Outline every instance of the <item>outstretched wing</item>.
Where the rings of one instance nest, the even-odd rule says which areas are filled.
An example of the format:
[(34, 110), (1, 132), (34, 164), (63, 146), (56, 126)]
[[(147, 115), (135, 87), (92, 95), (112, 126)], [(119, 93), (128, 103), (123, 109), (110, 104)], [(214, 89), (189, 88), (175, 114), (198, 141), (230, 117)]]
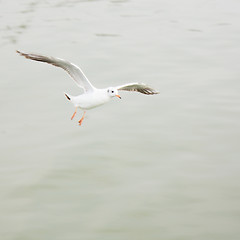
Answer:
[(143, 94), (150, 95), (156, 94), (160, 93), (158, 92), (152, 88), (144, 84), (134, 83), (129, 83), (121, 86), (118, 86), (117, 88), (120, 92), (121, 90), (130, 91), (134, 91), (139, 92)]
[(85, 92), (88, 92), (93, 91), (94, 87), (93, 86), (89, 81), (80, 68), (74, 64), (71, 63), (62, 59), (53, 57), (50, 57), (42, 55), (28, 53), (24, 53), (19, 51), (15, 51), (18, 53), (22, 56), (26, 57), (28, 59), (48, 63), (61, 68), (68, 72), (70, 76), (74, 79), (75, 83), (81, 88), (83, 88)]

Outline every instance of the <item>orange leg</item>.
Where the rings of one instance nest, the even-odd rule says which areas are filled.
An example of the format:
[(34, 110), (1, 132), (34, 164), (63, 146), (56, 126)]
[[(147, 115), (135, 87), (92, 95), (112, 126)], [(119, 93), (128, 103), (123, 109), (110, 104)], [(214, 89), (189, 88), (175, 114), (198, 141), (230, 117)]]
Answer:
[(71, 118), (71, 120), (75, 117), (77, 110), (77, 108), (76, 108), (74, 113), (73, 114)]
[(86, 113), (84, 110), (84, 113), (82, 117), (79, 121), (79, 125), (81, 125)]

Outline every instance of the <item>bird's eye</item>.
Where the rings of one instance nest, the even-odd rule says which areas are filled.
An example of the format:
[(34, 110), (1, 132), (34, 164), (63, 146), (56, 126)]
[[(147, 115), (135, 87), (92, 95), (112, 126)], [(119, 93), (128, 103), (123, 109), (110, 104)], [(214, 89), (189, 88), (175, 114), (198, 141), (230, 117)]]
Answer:
[(113, 89), (112, 92), (113, 93), (114, 93)]

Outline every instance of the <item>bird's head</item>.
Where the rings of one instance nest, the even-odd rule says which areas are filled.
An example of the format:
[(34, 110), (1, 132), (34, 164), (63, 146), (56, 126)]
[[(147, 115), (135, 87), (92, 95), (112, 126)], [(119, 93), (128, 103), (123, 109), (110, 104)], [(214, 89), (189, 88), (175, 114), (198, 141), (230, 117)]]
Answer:
[(115, 96), (121, 99), (121, 97), (118, 93), (118, 90), (115, 88), (111, 87), (110, 86), (107, 90), (108, 95), (111, 97), (115, 97)]

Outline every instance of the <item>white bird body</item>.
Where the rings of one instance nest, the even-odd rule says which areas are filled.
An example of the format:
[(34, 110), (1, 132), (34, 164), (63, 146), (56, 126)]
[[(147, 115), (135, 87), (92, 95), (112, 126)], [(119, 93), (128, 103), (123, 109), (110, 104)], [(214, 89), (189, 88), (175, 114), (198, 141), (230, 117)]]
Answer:
[(99, 106), (104, 104), (108, 102), (111, 98), (107, 93), (107, 89), (94, 89), (93, 91), (89, 93), (85, 93), (77, 96), (72, 96), (68, 94), (67, 94), (69, 97), (74, 106), (84, 110), (88, 110)]
[(52, 57), (36, 54), (28, 53), (30, 54), (17, 51), (20, 55), (32, 60), (48, 63), (61, 68), (68, 72), (75, 82), (79, 88), (83, 88), (84, 92), (83, 94), (76, 96), (72, 96), (68, 94), (65, 94), (68, 100), (72, 102), (75, 107), (75, 111), (71, 119), (73, 119), (75, 115), (78, 107), (84, 111), (83, 117), (78, 121), (80, 126), (85, 116), (85, 111), (96, 107), (104, 104), (112, 98), (116, 96), (121, 99), (121, 98), (117, 92), (122, 90), (129, 91), (134, 91), (142, 93), (148, 95), (158, 94), (158, 92), (144, 84), (134, 83), (130, 83), (123, 85), (115, 87), (111, 87), (102, 89), (98, 89), (93, 86), (87, 78), (79, 67), (74, 64), (62, 59), (58, 58)]

